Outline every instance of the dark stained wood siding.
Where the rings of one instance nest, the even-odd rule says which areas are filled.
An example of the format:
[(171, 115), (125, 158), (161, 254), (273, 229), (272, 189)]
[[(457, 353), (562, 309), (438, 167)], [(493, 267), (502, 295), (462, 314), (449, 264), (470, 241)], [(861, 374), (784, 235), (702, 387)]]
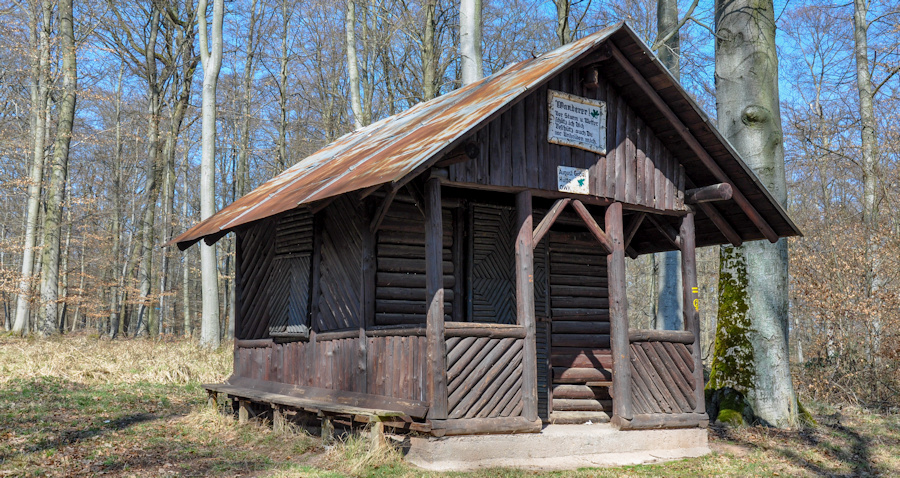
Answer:
[(322, 211), (321, 256), (319, 267), (319, 278), (315, 301), (317, 308), (313, 312), (313, 320), (318, 332), (355, 328), (366, 322), (363, 316), (363, 228), (368, 227), (363, 209), (359, 203), (348, 196), (342, 196)]
[(322, 341), (275, 343), (271, 347), (251, 348), (236, 348), (234, 374), (240, 377), (337, 390), (367, 393), (405, 399), (425, 400), (425, 336), (380, 336), (366, 338), (368, 354), (364, 359), (367, 365), (364, 370), (359, 367), (360, 350), (358, 337)]
[[(480, 154), (476, 159), (451, 165), (449, 169), (449, 181), (507, 187), (522, 187), (557, 191), (557, 165), (589, 169), (589, 194), (638, 205), (666, 210), (683, 209), (684, 170), (640, 116), (601, 75), (600, 88), (590, 90), (583, 88), (577, 69), (568, 69), (473, 134), (471, 139), (480, 145)], [(548, 88), (607, 102), (607, 154), (603, 155), (571, 147), (551, 144), (547, 141), (548, 119)]]
[(276, 219), (272, 218), (257, 222), (236, 232), (236, 260), (237, 266), (235, 286), (236, 304), (235, 337), (239, 339), (256, 339), (268, 337), (269, 313), (270, 313), (268, 287), (271, 278), (270, 271), (275, 254), (274, 236)]

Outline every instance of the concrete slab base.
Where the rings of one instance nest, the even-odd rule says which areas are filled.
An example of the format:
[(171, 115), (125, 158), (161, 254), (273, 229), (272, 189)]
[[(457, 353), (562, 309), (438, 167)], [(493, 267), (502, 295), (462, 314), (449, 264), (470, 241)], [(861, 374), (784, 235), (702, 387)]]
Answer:
[(410, 437), (409, 448), (406, 459), (416, 466), (435, 471), (462, 471), (493, 467), (507, 467), (538, 470), (562, 470), (588, 467), (617, 466), (658, 462), (690, 457), (697, 457), (709, 453), (707, 430), (699, 428), (681, 429), (621, 431), (608, 424), (578, 425), (564, 425), (552, 424), (544, 427), (541, 433), (524, 434), (436, 437)]

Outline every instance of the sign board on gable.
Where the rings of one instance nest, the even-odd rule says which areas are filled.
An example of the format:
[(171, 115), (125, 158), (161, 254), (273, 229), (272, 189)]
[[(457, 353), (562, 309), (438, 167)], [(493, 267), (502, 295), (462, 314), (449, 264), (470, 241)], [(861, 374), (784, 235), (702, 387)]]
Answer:
[(558, 190), (564, 192), (582, 194), (589, 194), (589, 184), (588, 169), (577, 168), (565, 166), (557, 166), (558, 174)]
[(548, 142), (556, 144), (575, 147), (602, 154), (606, 154), (606, 119), (607, 115), (605, 102), (576, 96), (550, 89), (548, 94), (549, 114)]

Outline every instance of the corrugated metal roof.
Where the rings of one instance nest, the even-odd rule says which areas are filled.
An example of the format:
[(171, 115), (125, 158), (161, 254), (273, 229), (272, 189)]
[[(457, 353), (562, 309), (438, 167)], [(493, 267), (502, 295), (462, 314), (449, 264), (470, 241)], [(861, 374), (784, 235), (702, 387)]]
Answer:
[(778, 235), (798, 235), (799, 231), (787, 215), (729, 145), (715, 130), (714, 125), (627, 25), (619, 23), (533, 59), (514, 64), (482, 80), (406, 110), (343, 136), (193, 227), (171, 241), (183, 249), (205, 237), (211, 242), (236, 227), (292, 209), (300, 205), (387, 183), (399, 186), (402, 182), (440, 158), (463, 140), (474, 130), (486, 123), (513, 103), (592, 52), (596, 47), (618, 33), (617, 42), (623, 39), (639, 46), (647, 58), (641, 60), (670, 81), (665, 83), (676, 86), (671, 94), (688, 102), (689, 107), (680, 109), (680, 114), (697, 115), (717, 136), (715, 143), (728, 149), (725, 160), (738, 162), (749, 175), (752, 189), (758, 189), (775, 214), (772, 218), (785, 224)]
[(399, 181), (430, 159), (445, 152), (469, 131), (535, 86), (539, 85), (581, 57), (623, 25), (619, 23), (536, 58), (514, 64), (482, 80), (411, 108), (346, 135), (298, 163), (174, 239), (182, 250), (205, 236), (220, 235), (223, 231), (294, 208), (302, 204), (385, 183)]

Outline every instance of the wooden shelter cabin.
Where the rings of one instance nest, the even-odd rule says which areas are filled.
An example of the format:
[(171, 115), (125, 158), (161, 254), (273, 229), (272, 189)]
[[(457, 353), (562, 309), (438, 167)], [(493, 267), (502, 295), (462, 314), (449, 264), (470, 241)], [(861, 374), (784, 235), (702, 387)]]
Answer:
[[(234, 374), (225, 384), (207, 385), (211, 391), (282, 410), (288, 408), (381, 421), (384, 425), (438, 435), (537, 432), (543, 423), (608, 419), (621, 429), (704, 427), (709, 422), (704, 407), (695, 247), (799, 235), (796, 226), (701, 110), (626, 24), (618, 24), (342, 137), (174, 239), (182, 249), (202, 239), (211, 244), (230, 231), (236, 232), (237, 263)], [(681, 249), (685, 331), (628, 329), (625, 257)]]

